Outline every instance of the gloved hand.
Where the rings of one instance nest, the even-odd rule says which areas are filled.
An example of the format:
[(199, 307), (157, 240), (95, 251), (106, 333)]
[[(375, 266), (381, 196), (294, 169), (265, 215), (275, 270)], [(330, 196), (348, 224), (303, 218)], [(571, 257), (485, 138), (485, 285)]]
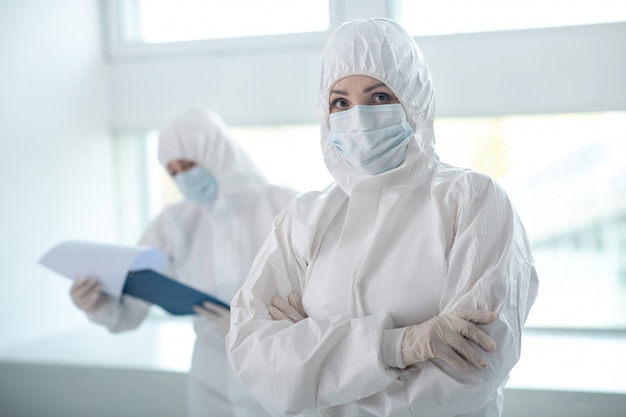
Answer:
[(402, 359), (406, 366), (427, 361), (434, 358), (439, 358), (461, 372), (467, 372), (470, 365), (480, 368), (487, 368), (487, 363), (478, 351), (472, 345), (472, 341), (485, 351), (491, 352), (495, 350), (496, 346), (495, 342), (476, 325), (492, 323), (496, 318), (496, 314), (489, 310), (462, 310), (451, 313), (437, 316), (423, 323), (407, 327), (401, 345)]
[(88, 313), (94, 312), (96, 310), (107, 300), (108, 295), (102, 291), (102, 287), (97, 278), (91, 277), (82, 277), (75, 280), (70, 289), (70, 295), (75, 305), (80, 309)]
[(225, 335), (229, 332), (230, 326), (230, 311), (223, 307), (209, 301), (205, 301), (202, 305), (196, 305), (192, 307), (195, 312), (199, 315), (210, 320), (216, 324), (221, 333)]
[(294, 323), (301, 321), (307, 317), (303, 307), (301, 298), (298, 294), (292, 293), (288, 296), (288, 303), (279, 297), (274, 298), (272, 301), (272, 306), (268, 307), (268, 312), (274, 320), (288, 320)]

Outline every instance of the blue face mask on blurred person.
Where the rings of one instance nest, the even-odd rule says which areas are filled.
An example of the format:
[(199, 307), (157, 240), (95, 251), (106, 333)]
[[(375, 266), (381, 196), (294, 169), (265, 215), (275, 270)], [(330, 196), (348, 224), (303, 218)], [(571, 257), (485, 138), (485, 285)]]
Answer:
[(196, 166), (186, 171), (181, 172), (174, 176), (174, 180), (178, 186), (179, 189), (186, 199), (189, 201), (197, 203), (209, 203), (215, 200), (218, 194), (218, 186), (216, 180), (207, 170), (200, 166)]
[(330, 128), (329, 140), (348, 162), (352, 166), (372, 175), (379, 174), (398, 167), (404, 160), (406, 156), (406, 148), (414, 133), (410, 125), (407, 121), (405, 112), (401, 104), (388, 104), (384, 105), (360, 105), (346, 111), (330, 114), (329, 118)]

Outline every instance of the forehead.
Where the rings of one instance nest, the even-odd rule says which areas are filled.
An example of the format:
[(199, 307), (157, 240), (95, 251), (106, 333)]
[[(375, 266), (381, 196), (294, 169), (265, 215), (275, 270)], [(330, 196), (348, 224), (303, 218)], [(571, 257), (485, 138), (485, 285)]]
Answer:
[(353, 90), (360, 91), (366, 88), (374, 85), (381, 84), (381, 81), (375, 78), (369, 76), (363, 75), (354, 75), (346, 77), (339, 80), (333, 85), (332, 90), (339, 90), (349, 92)]

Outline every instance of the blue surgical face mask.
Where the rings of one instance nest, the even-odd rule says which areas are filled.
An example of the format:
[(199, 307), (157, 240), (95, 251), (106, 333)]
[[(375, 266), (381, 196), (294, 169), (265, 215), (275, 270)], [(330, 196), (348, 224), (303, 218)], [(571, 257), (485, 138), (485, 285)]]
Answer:
[(329, 116), (330, 129), (329, 140), (342, 155), (350, 165), (372, 175), (379, 174), (398, 167), (405, 159), (407, 146), (413, 135), (413, 130), (407, 121), (405, 112), (401, 104), (388, 104), (386, 105), (360, 105), (346, 111), (334, 113)]
[(197, 203), (209, 203), (216, 199), (218, 194), (218, 188), (216, 180), (207, 170), (200, 166), (196, 166), (186, 171), (181, 172), (174, 176), (174, 180), (178, 186), (179, 189), (186, 199), (189, 201)]

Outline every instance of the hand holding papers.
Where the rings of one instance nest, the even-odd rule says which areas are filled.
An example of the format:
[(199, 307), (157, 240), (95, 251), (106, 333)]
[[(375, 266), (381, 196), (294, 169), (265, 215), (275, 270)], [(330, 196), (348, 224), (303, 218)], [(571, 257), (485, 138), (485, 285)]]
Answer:
[(228, 310), (229, 305), (207, 294), (192, 288), (159, 273), (165, 266), (165, 256), (159, 249), (139, 246), (126, 246), (78, 241), (67, 241), (59, 244), (49, 250), (40, 260), (40, 264), (70, 279), (76, 279), (82, 277), (97, 277), (100, 281), (104, 291), (116, 297), (124, 293), (158, 305), (170, 313), (175, 315), (194, 314), (193, 307), (208, 300)]
[(225, 337), (230, 329), (230, 308), (226, 309), (221, 306), (220, 305), (210, 301), (205, 301), (200, 305), (194, 305), (193, 309), (196, 314), (205, 318), (213, 322)]

